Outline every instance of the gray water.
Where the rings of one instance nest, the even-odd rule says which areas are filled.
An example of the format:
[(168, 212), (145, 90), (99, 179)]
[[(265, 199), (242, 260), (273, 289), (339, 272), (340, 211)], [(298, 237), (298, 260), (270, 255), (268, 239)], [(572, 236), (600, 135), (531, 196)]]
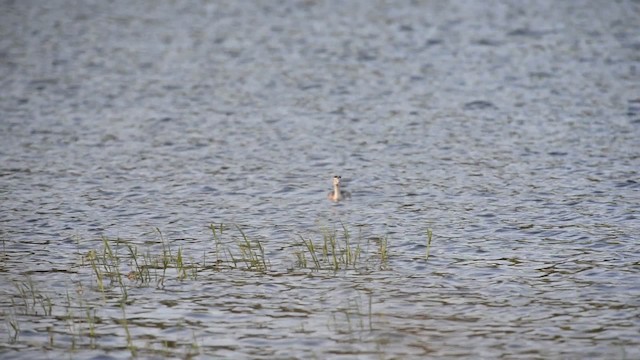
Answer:
[[(0, 318), (0, 357), (5, 358), (341, 358), (585, 358), (640, 359), (640, 20), (639, 1), (281, 1), (4, 1), (0, 1)], [(203, 267), (194, 278), (178, 280), (174, 272), (163, 284), (126, 281), (126, 307), (118, 284), (101, 292), (86, 256), (116, 238), (149, 253), (162, 251), (162, 240), (198, 263), (209, 261), (214, 244), (211, 223), (240, 225), (249, 238), (264, 245), (268, 271)], [(328, 229), (341, 235), (343, 224), (372, 257), (353, 269), (315, 270), (296, 261), (301, 236), (317, 239)], [(342, 175), (353, 198), (335, 205), (325, 198), (333, 175)], [(376, 243), (387, 237), (389, 258), (376, 264)], [(429, 258), (425, 260), (427, 229), (434, 231)], [(93, 336), (86, 320), (93, 313)], [(122, 272), (134, 266), (123, 260)]]

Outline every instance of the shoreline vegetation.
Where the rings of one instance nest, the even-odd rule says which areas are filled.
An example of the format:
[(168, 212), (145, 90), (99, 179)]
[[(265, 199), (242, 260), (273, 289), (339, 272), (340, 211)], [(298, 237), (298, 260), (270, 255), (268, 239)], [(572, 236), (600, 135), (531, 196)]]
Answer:
[[(161, 248), (154, 251), (119, 238), (112, 239), (102, 236), (100, 246), (85, 253), (78, 252), (77, 266), (68, 272), (78, 274), (82, 280), (72, 281), (72, 285), (63, 294), (46, 289), (29, 275), (23, 275), (23, 281), (13, 280), (15, 292), (7, 295), (9, 302), (2, 310), (7, 335), (5, 339), (10, 346), (19, 346), (21, 334), (35, 321), (50, 321), (52, 325), (46, 327), (49, 343), (43, 345), (42, 351), (49, 349), (76, 351), (84, 349), (100, 349), (101, 327), (110, 326), (115, 322), (118, 326), (118, 337), (124, 338), (126, 342), (121, 348), (135, 358), (140, 350), (147, 354), (166, 356), (176, 356), (176, 349), (166, 344), (141, 344), (133, 339), (130, 329), (131, 322), (127, 314), (128, 307), (136, 302), (137, 295), (129, 295), (133, 288), (149, 288), (164, 289), (167, 281), (195, 281), (206, 276), (208, 272), (238, 271), (263, 274), (317, 273), (338, 274), (343, 271), (369, 272), (388, 270), (391, 255), (388, 235), (364, 237), (360, 235), (354, 237), (345, 224), (333, 229), (323, 228), (316, 236), (297, 235), (289, 246), (281, 248), (290, 252), (291, 261), (288, 266), (279, 262), (275, 269), (262, 241), (249, 237), (239, 225), (209, 224), (212, 240), (211, 249), (198, 257), (186, 253), (183, 246), (171, 245), (160, 230), (155, 228)], [(189, 358), (200, 353), (195, 334), (193, 341), (182, 344), (180, 357)], [(428, 261), (432, 238), (432, 230), (427, 228), (425, 242), (426, 252), (421, 261)], [(118, 318), (113, 319), (113, 309), (117, 309), (120, 314)], [(107, 318), (104, 313), (108, 308), (111, 318)], [(56, 325), (61, 323), (66, 324), (64, 328)]]

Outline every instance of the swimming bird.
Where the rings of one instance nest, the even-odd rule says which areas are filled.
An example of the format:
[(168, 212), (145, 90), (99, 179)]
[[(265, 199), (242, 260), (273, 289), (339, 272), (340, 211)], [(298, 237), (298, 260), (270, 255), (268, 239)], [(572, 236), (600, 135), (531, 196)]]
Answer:
[(333, 190), (328, 193), (328, 199), (334, 202), (337, 202), (342, 200), (346, 198), (350, 198), (351, 194), (347, 191), (342, 191), (340, 187), (341, 185), (341, 176), (337, 175), (333, 177)]

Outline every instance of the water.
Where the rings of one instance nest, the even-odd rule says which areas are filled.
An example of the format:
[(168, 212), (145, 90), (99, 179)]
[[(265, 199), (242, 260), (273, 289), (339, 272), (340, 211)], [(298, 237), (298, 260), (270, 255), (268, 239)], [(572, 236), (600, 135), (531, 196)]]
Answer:
[[(637, 1), (601, 2), (452, 2), (288, 1), (277, 5), (266, 2), (60, 2), (4, 1), (0, 13), (0, 131), (0, 259), (1, 353), (3, 358), (157, 358), (161, 357), (234, 358), (640, 358), (640, 249), (638, 244), (640, 199), (640, 6)], [(195, 276), (180, 281), (173, 270), (161, 286), (126, 279), (127, 301), (123, 311), (121, 287), (108, 285), (105, 293), (100, 292), (86, 254), (103, 246), (102, 237), (123, 239), (143, 252), (162, 253), (161, 238), (191, 261), (212, 263), (213, 238), (209, 223), (239, 224), (249, 237), (264, 244), (269, 271), (203, 268)], [(341, 231), (343, 222), (372, 258), (351, 269), (312, 271), (295, 262), (301, 236), (319, 240), (324, 229)], [(333, 174), (342, 175), (353, 198), (336, 205), (325, 200)], [(382, 237), (389, 236), (388, 262), (376, 263), (376, 250)], [(429, 259), (424, 261), (428, 228), (435, 233)], [(135, 267), (123, 260), (122, 272)], [(231, 227), (228, 240), (239, 237)]]

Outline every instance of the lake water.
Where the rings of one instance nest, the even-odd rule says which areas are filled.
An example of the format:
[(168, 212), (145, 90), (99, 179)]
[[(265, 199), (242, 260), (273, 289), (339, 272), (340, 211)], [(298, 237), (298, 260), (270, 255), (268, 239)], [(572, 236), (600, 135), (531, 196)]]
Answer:
[[(4, 359), (59, 358), (90, 359), (131, 358), (499, 358), (640, 359), (640, 3), (636, 1), (282, 1), (54, 1), (0, 1), (0, 319), (0, 356)], [(326, 199), (333, 175), (341, 175), (353, 198), (336, 204)], [(307, 241), (319, 246), (333, 238), (341, 247), (314, 262)], [(164, 266), (134, 262), (170, 259)]]

